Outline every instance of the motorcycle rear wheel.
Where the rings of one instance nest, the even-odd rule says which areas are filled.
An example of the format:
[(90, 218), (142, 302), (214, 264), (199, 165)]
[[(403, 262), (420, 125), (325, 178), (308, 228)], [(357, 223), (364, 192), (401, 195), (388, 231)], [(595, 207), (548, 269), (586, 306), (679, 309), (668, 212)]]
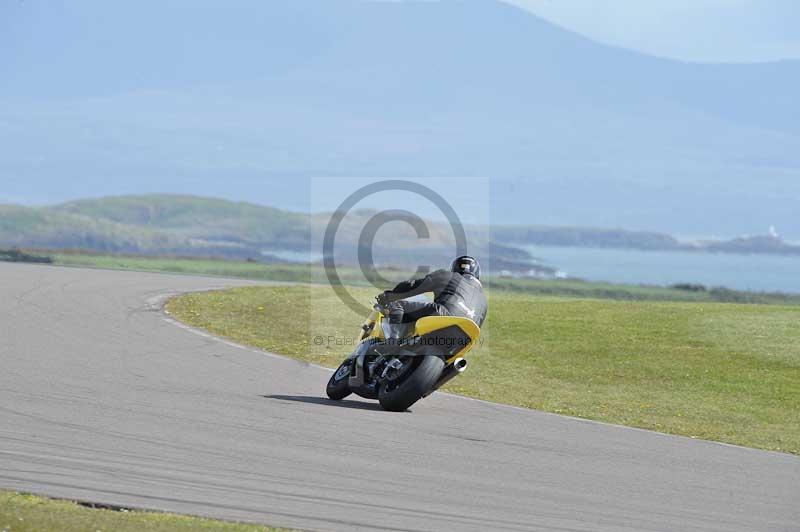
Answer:
[(391, 383), (382, 383), (379, 390), (379, 401), (384, 410), (399, 412), (404, 411), (424, 396), (434, 386), (441, 374), (445, 364), (441, 358), (434, 356), (423, 356), (418, 358), (419, 362), (414, 361), (417, 365), (409, 376), (395, 386), (391, 386)]

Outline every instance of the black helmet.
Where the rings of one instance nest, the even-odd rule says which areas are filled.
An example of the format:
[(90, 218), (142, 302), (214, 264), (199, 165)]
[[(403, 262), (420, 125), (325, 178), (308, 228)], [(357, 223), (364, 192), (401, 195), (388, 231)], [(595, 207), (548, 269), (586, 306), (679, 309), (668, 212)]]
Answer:
[(476, 259), (470, 256), (461, 256), (454, 260), (451, 267), (451, 271), (463, 274), (470, 274), (479, 279), (481, 270), (480, 265)]

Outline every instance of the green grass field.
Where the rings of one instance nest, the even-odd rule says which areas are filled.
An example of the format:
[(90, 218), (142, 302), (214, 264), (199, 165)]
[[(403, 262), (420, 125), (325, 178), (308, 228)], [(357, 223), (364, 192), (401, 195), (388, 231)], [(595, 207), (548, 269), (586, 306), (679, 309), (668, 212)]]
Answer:
[(118, 255), (102, 255), (57, 253), (51, 256), (57, 265), (127, 270), (180, 273), (185, 274), (205, 275), (262, 280), (304, 282), (310, 281), (309, 266), (286, 264), (266, 264), (242, 261), (182, 258), (164, 258)]
[(0, 491), (0, 532), (36, 532), (47, 531), (70, 532), (173, 532), (178, 531), (195, 532), (278, 532), (285, 529), (270, 528), (258, 525), (234, 523), (172, 514), (136, 511), (118, 511), (89, 508), (70, 501), (54, 500), (36, 496), (5, 491)]
[[(800, 307), (692, 302), (628, 301), (550, 297), (495, 290), (490, 293), (490, 314), (484, 329), (483, 345), (469, 356), (470, 369), (448, 386), (449, 391), (494, 401), (590, 419), (766, 449), (800, 454)], [(182, 296), (168, 303), (169, 311), (184, 321), (233, 340), (334, 368), (352, 348), (353, 338), (363, 318), (344, 307), (327, 287), (319, 286), (280, 286), (247, 288)], [(352, 287), (351, 292), (368, 305), (376, 290)]]
[[(694, 292), (663, 287), (568, 280), (506, 279), (488, 277), (485, 281), (486, 286), (498, 292), (520, 293), (541, 296), (549, 296), (636, 301), (736, 302), (743, 303), (790, 305), (800, 305), (800, 295), (750, 293), (719, 288), (701, 292)], [(241, 261), (185, 258), (166, 258), (120, 255), (99, 255), (80, 253), (56, 253), (51, 255), (55, 263), (61, 265), (130, 270), (168, 272), (279, 281), (328, 284), (322, 268), (296, 264), (266, 264)], [(339, 268), (339, 273), (344, 283), (364, 286), (363, 277), (359, 270), (352, 268)], [(398, 281), (409, 277), (411, 272), (396, 271), (389, 274), (390, 279)]]

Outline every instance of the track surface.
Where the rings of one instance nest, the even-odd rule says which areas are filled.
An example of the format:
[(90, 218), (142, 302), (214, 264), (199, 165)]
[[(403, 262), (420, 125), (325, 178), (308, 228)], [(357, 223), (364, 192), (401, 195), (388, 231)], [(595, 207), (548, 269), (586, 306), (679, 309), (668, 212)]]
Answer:
[(157, 301), (172, 293), (254, 283), (207, 278), (0, 263), (0, 487), (84, 500), (321, 530), (386, 529), (390, 530), (743, 531), (800, 530), (800, 458), (600, 424), (438, 394), (402, 414), (384, 413), (366, 402), (346, 401), (339, 406), (322, 398), (329, 372), (297, 362), (233, 346), (176, 326), (160, 311)]

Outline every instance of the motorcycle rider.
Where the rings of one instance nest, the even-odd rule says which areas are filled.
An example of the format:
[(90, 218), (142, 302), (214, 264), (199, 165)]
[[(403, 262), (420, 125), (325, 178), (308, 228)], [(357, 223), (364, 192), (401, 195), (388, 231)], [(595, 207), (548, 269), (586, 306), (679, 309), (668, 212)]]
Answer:
[[(470, 318), (481, 327), (488, 311), (488, 305), (480, 279), (481, 268), (477, 260), (470, 256), (460, 256), (453, 261), (450, 271), (443, 269), (431, 273), (424, 278), (401, 282), (392, 290), (387, 290), (376, 297), (378, 304), (388, 311), (388, 322), (394, 324), (413, 322), (425, 316), (457, 316)], [(433, 292), (435, 299), (431, 302), (409, 301), (404, 299), (428, 292)]]

